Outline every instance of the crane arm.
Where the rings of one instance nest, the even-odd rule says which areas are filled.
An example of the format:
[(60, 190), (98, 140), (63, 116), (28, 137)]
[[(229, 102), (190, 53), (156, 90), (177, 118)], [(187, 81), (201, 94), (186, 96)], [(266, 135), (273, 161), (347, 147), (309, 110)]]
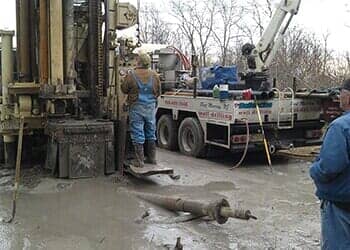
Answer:
[[(248, 45), (243, 46), (242, 51), (244, 55), (248, 57), (248, 66), (250, 70), (254, 70), (256, 72), (262, 72), (267, 70), (273, 59), (281, 43), (289, 25), (293, 18), (298, 12), (301, 0), (281, 0), (268, 26), (265, 30), (262, 36), (256, 46)], [(285, 22), (286, 18), (289, 14), (289, 19)]]

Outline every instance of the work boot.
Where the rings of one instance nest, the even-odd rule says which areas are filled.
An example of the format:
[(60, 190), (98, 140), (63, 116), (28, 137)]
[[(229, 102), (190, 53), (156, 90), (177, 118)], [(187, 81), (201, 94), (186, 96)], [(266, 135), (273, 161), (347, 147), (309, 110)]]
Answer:
[(145, 162), (149, 164), (155, 165), (157, 164), (156, 159), (156, 144), (154, 140), (148, 140), (146, 146), (146, 156), (147, 154), (146, 160)]
[(134, 144), (135, 155), (135, 159), (133, 161), (133, 165), (140, 168), (144, 167), (144, 148), (143, 144)]

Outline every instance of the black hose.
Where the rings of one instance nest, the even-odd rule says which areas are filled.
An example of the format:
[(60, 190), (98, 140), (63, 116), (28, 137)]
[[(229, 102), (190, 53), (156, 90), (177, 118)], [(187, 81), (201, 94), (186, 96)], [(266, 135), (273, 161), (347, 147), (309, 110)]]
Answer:
[(237, 164), (236, 164), (231, 168), (229, 169), (232, 170), (240, 167), (244, 160), (246, 156), (248, 150), (249, 144), (250, 133), (248, 121), (247, 119), (242, 119), (241, 121), (245, 122), (246, 128), (246, 142), (244, 151), (241, 158)]

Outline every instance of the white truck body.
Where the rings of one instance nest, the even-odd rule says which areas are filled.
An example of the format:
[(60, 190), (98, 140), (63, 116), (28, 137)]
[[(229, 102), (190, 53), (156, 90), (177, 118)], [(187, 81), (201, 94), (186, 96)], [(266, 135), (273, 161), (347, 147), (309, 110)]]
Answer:
[[(245, 125), (242, 121), (247, 120), (250, 128), (250, 139), (251, 148), (257, 144), (262, 144), (261, 130), (255, 102), (254, 100), (221, 100), (217, 98), (197, 96), (195, 99), (193, 96), (173, 95), (169, 95), (165, 94), (160, 96), (158, 100), (157, 117), (160, 118), (162, 114), (170, 114), (173, 120), (178, 122), (178, 126), (184, 118), (191, 116), (198, 119), (203, 130), (205, 143), (239, 151), (244, 149), (245, 141), (235, 142), (233, 136), (238, 135), (244, 136), (246, 133)], [(268, 137), (269, 143), (277, 149), (294, 146), (317, 145), (321, 143), (320, 137), (322, 132), (311, 135), (307, 135), (307, 131), (320, 131), (323, 125), (320, 117), (322, 110), (321, 102), (317, 99), (291, 98), (280, 100), (277, 98), (257, 101), (260, 111), (266, 136)], [(225, 136), (215, 136), (215, 134), (220, 134)], [(283, 124), (288, 126), (283, 127)]]

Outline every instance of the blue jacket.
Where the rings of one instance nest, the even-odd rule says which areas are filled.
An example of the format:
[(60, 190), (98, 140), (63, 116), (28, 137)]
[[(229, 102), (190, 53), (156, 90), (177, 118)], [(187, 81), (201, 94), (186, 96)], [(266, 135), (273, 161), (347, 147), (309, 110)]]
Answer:
[(310, 169), (310, 175), (314, 181), (317, 189), (315, 194), (321, 199), (332, 201), (346, 202), (350, 202), (350, 112), (348, 112), (343, 115), (332, 122), (327, 131), (318, 157), (312, 165)]

